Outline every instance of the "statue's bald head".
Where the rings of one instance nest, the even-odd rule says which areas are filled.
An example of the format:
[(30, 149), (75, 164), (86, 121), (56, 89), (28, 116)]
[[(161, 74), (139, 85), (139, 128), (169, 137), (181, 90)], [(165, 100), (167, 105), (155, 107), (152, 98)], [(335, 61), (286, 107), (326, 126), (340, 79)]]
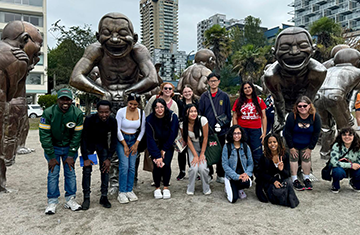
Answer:
[(23, 49), (29, 38), (29, 35), (25, 30), (24, 22), (20, 21), (13, 21), (9, 23), (3, 28), (1, 39), (5, 41), (9, 44), (15, 47), (19, 47), (19, 48)]
[(42, 47), (43, 39), (40, 32), (35, 26), (30, 23), (26, 22), (23, 22), (25, 32), (27, 32), (31, 38), (33, 42), (37, 43), (40, 47), (41, 45)]
[(98, 30), (100, 33), (102, 25), (104, 19), (108, 18), (115, 19), (122, 19), (127, 21), (129, 29), (134, 36), (134, 28), (132, 23), (128, 17), (121, 13), (113, 12), (105, 15), (100, 19), (98, 27)]
[(281, 31), (278, 35), (275, 42), (275, 52), (278, 49), (280, 41), (280, 38), (285, 35), (290, 35), (305, 34), (308, 39), (310, 44), (312, 44), (312, 39), (310, 34), (306, 29), (299, 27), (290, 27)]
[(360, 52), (355, 49), (351, 48), (346, 48), (337, 52), (334, 58), (334, 61), (335, 65), (347, 63), (351, 63), (354, 66), (359, 68), (360, 66)]

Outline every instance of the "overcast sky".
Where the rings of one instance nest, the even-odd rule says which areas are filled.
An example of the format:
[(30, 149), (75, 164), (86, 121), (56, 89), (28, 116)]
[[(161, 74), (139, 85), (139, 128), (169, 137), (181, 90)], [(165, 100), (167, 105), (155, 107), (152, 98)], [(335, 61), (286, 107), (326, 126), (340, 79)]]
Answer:
[[(288, 13), (294, 9), (287, 5), (293, 0), (179, 0), (179, 14), (178, 18), (179, 28), (179, 49), (184, 50), (188, 53), (192, 50), (196, 50), (197, 23), (217, 13), (225, 14), (227, 19), (233, 18), (238, 19), (243, 19), (250, 15), (262, 19), (261, 26), (272, 28), (288, 22), (291, 17)], [(47, 24), (49, 29), (54, 22), (61, 19), (61, 24), (68, 27), (87, 24), (91, 25), (93, 31), (97, 31), (98, 22), (102, 16), (109, 12), (119, 12), (124, 14), (130, 18), (134, 25), (135, 31), (140, 35), (140, 25), (139, 0), (88, 0), (84, 1), (64, 0), (47, 0)], [(56, 44), (55, 39), (57, 35), (50, 33), (48, 35), (48, 44), (52, 49)]]

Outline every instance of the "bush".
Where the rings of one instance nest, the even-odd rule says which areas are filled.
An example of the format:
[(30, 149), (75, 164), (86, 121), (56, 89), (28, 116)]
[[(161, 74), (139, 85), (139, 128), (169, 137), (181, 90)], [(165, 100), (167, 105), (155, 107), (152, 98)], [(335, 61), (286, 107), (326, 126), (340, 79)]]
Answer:
[(45, 109), (53, 105), (54, 104), (56, 104), (57, 100), (57, 95), (41, 95), (40, 97), (39, 95), (38, 104), (44, 109)]

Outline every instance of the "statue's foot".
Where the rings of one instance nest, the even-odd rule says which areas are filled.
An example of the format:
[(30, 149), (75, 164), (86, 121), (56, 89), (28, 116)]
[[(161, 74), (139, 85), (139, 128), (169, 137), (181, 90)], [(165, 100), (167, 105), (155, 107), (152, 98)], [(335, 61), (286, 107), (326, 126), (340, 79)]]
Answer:
[(35, 149), (33, 149), (25, 147), (21, 147), (17, 150), (17, 154), (28, 154), (32, 152), (35, 152)]
[(108, 197), (112, 199), (117, 197), (119, 192), (119, 191), (118, 187), (111, 187), (108, 192)]

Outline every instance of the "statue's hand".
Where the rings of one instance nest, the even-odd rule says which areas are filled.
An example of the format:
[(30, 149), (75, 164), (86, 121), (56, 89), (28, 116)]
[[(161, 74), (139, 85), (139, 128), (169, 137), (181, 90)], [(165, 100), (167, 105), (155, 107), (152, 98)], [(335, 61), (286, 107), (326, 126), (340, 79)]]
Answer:
[(27, 62), (29, 61), (29, 59), (27, 55), (24, 51), (19, 48), (12, 48), (11, 50), (13, 55), (19, 60), (23, 60)]
[(106, 100), (111, 101), (112, 100), (112, 96), (110, 92), (105, 92), (103, 96), (101, 98), (102, 100)]

